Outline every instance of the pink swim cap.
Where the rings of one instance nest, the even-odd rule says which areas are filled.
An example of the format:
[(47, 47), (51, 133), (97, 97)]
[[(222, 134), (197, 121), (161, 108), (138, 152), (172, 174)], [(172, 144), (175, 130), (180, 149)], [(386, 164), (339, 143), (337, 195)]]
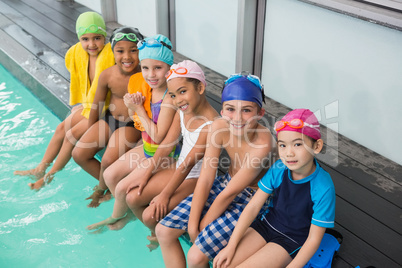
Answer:
[(277, 133), (277, 136), (280, 131), (293, 131), (301, 133), (310, 137), (315, 140), (321, 139), (320, 129), (320, 125), (316, 117), (313, 112), (308, 109), (295, 109), (286, 114), (282, 119), (276, 122), (274, 128)]
[(194, 62), (189, 60), (185, 60), (183, 61), (172, 65), (166, 77), (167, 77), (167, 81), (170, 81), (171, 79), (179, 77), (192, 78), (196, 79), (200, 81), (206, 86), (207, 84), (206, 82), (204, 73), (197, 63)]

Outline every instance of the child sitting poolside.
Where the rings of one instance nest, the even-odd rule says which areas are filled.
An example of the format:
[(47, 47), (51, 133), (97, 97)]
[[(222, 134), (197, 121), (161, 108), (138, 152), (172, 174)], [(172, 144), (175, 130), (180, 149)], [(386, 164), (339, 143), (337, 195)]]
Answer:
[[(104, 193), (107, 188), (103, 179), (103, 171), (123, 154), (134, 146), (141, 136), (141, 132), (134, 128), (134, 124), (130, 117), (127, 109), (124, 103), (123, 97), (127, 92), (127, 87), (130, 77), (134, 74), (140, 71), (137, 44), (143, 37), (137, 28), (127, 27), (123, 27), (115, 29), (110, 39), (111, 46), (115, 57), (116, 65), (104, 70), (100, 75), (97, 89), (88, 121), (88, 129), (78, 142), (72, 154), (74, 159), (82, 168), (99, 181), (99, 184), (95, 187), (94, 192), (88, 199), (93, 199), (88, 207), (97, 207), (99, 204), (99, 199), (104, 197)], [(107, 147), (102, 157), (101, 163), (94, 157), (102, 148)], [(105, 105), (110, 94), (110, 103), (108, 108), (101, 119), (103, 109)]]
[[(131, 77), (128, 88), (130, 94), (126, 94), (124, 98), (125, 103), (131, 113), (134, 114), (134, 123), (136, 127), (141, 130), (142, 139), (142, 143), (129, 151), (123, 155), (109, 167), (104, 171), (104, 177), (106, 184), (115, 198), (115, 204), (112, 216), (101, 222), (86, 227), (91, 230), (100, 228), (106, 225), (111, 229), (117, 230), (122, 228), (133, 216), (126, 203), (125, 198), (125, 194), (126, 188), (117, 187), (118, 183), (124, 179), (136, 178), (136, 173), (132, 171), (147, 158), (152, 157), (156, 151), (160, 142), (164, 139), (171, 125), (176, 112), (172, 104), (172, 99), (164, 96), (167, 94), (167, 84), (165, 76), (173, 62), (173, 54), (171, 50), (171, 43), (169, 39), (162, 35), (157, 35), (141, 41), (138, 45), (142, 74), (136, 74)], [(178, 155), (175, 147), (169, 155), (172, 158)], [(120, 190), (122, 193), (115, 193)]]
[[(154, 232), (156, 224), (185, 198), (193, 192), (202, 167), (202, 160), (206, 147), (206, 140), (212, 121), (219, 115), (208, 102), (206, 96), (206, 83), (203, 71), (195, 62), (186, 60), (172, 66), (167, 78), (168, 84), (168, 95), (173, 99), (173, 103), (178, 110), (167, 135), (152, 158), (145, 160), (134, 172), (136, 176), (135, 180), (125, 182), (121, 181), (118, 185), (126, 183), (126, 203), (133, 212), (151, 231), (152, 235), (148, 237), (152, 244), (147, 247), (151, 250), (155, 249), (158, 245)], [(167, 165), (164, 160), (172, 150), (176, 142), (182, 134), (183, 140), (183, 146), (177, 162)]]
[[(335, 189), (329, 174), (321, 168), (314, 156), (320, 152), (323, 146), (321, 138), (319, 123), (314, 114), (309, 109), (297, 109), (290, 112), (274, 125), (277, 133), (278, 152), (281, 159), (276, 162), (259, 182), (259, 189), (243, 212), (228, 244), (218, 255), (214, 260), (214, 267), (303, 267), (312, 257), (317, 250), (320, 244), (326, 229), (334, 227), (335, 209)], [(263, 217), (256, 217), (265, 201), (272, 196), (272, 204)]]
[[(70, 105), (77, 105), (72, 108), (71, 114), (57, 126), (55, 132), (48, 145), (41, 162), (33, 169), (21, 171), (15, 171), (14, 175), (28, 175), (38, 179), (35, 183), (29, 183), (30, 189), (40, 189), (45, 183), (51, 183), (55, 173), (63, 169), (70, 159), (72, 151), (77, 141), (85, 132), (88, 128), (88, 121), (89, 113), (98, 83), (98, 78), (102, 71), (114, 65), (115, 61), (110, 44), (105, 45), (106, 31), (106, 26), (102, 16), (94, 12), (85, 12), (80, 15), (76, 22), (76, 31), (79, 41), (68, 50), (65, 57), (65, 63), (67, 68), (70, 73)], [(55, 163), (46, 174), (46, 170), (52, 163), (56, 159)]]
[[(262, 86), (257, 76), (239, 74), (231, 76), (226, 82), (222, 94), (222, 117), (214, 121), (207, 139), (207, 147), (203, 161), (202, 169), (194, 193), (185, 199), (156, 226), (156, 234), (159, 242), (166, 267), (186, 267), (186, 259), (178, 238), (187, 231), (193, 244), (187, 255), (188, 267), (208, 267), (208, 263), (226, 244), (243, 209), (251, 198), (255, 191), (259, 177), (262, 174), (272, 147), (273, 137), (267, 128), (257, 122), (264, 115)], [(222, 148), (226, 150), (230, 159), (230, 165), (227, 173), (221, 176), (216, 176)]]

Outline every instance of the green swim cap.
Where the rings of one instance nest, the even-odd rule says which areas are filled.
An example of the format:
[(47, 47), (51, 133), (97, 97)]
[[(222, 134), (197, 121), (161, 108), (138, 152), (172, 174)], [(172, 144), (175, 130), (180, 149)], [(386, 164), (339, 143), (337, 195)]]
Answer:
[(102, 34), (105, 38), (106, 36), (106, 26), (103, 17), (99, 14), (95, 12), (86, 12), (81, 14), (78, 18), (76, 22), (76, 32), (79, 39), (83, 34), (90, 33)]

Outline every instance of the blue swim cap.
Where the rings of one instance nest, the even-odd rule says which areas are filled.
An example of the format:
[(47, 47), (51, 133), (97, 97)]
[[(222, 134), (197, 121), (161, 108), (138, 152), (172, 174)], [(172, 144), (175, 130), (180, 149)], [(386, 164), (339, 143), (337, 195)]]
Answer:
[(142, 40), (137, 44), (139, 51), (139, 60), (141, 61), (145, 59), (152, 59), (161, 61), (167, 63), (170, 67), (173, 63), (173, 54), (171, 50), (172, 46), (171, 42), (168, 38), (163, 35), (158, 34), (154, 36), (146, 38)]
[[(223, 90), (221, 99), (222, 103), (226, 101), (235, 100), (240, 100), (249, 101), (253, 102), (262, 107), (263, 97), (262, 86), (259, 82), (258, 77), (249, 75), (233, 75), (225, 82), (225, 86)], [(255, 81), (257, 77), (258, 81)]]

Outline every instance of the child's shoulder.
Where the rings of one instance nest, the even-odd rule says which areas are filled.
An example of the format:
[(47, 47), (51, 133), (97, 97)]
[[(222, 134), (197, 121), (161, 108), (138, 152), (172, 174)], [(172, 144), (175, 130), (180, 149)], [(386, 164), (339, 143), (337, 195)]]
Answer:
[(266, 127), (260, 124), (258, 124), (256, 128), (257, 140), (259, 142), (266, 143), (267, 141), (270, 145), (271, 144), (273, 140), (273, 136), (270, 130)]

